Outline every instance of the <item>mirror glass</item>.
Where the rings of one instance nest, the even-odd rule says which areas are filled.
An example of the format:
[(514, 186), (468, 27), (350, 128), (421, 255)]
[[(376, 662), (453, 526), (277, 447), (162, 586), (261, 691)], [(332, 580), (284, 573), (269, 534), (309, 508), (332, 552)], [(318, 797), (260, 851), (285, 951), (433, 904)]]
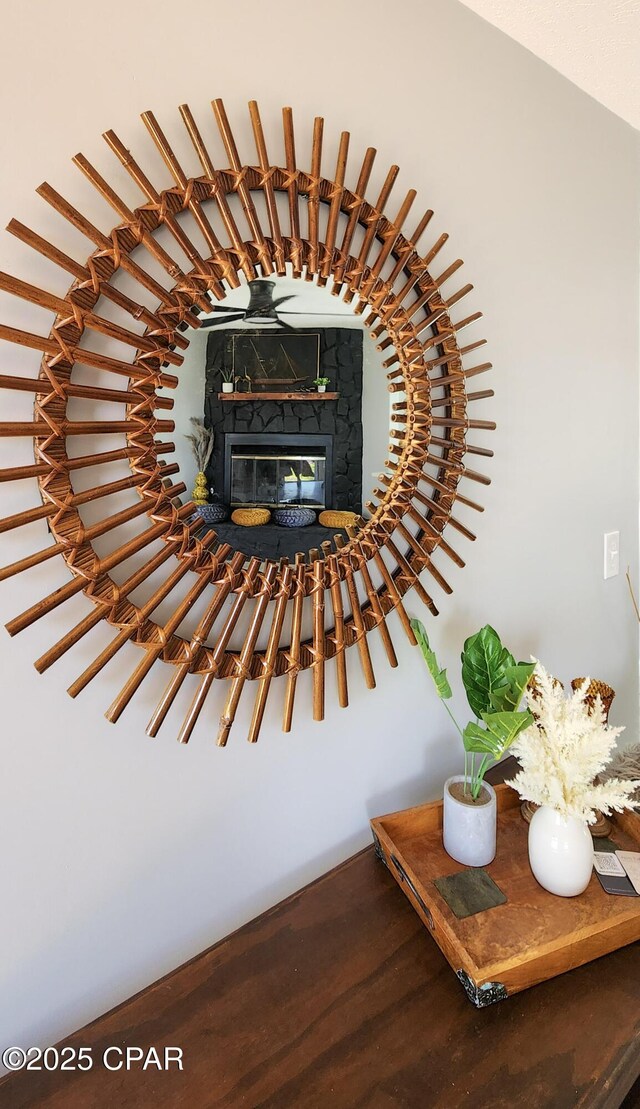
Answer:
[[(319, 548), (341, 533), (345, 539), (344, 520), (325, 516), (328, 511), (368, 516), (366, 506), (387, 456), (391, 399), (383, 359), (363, 322), (368, 310), (360, 315), (331, 291), (331, 279), (325, 287), (290, 276), (274, 276), (242, 284), (201, 318), (201, 327), (184, 332), (190, 343), (181, 366), (171, 370), (180, 378), (178, 388), (167, 392), (174, 400), (175, 432), (158, 436), (174, 442), (182, 478), (197, 501), (208, 498), (198, 511), (223, 542), (248, 555), (276, 559)], [(212, 436), (211, 452), (205, 464), (197, 462), (189, 436), (202, 434), (193, 421), (204, 421), (204, 430)], [(196, 484), (198, 470), (204, 471), (206, 481)]]

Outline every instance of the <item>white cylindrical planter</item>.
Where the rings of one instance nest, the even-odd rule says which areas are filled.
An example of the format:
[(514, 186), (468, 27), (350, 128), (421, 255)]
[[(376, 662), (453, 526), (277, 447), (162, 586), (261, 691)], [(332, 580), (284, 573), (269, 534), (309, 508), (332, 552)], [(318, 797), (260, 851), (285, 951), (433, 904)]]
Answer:
[(222, 393), (232, 393), (234, 390), (234, 383), (232, 382), (223, 381), (222, 386)]
[(446, 852), (455, 860), (465, 865), (475, 867), (485, 866), (494, 859), (496, 851), (496, 797), (494, 789), (490, 784), (483, 782), (483, 788), (489, 795), (489, 800), (483, 804), (471, 804), (455, 799), (450, 792), (450, 786), (455, 783), (464, 783), (464, 775), (458, 775), (450, 778), (445, 782), (443, 804), (443, 842)]
[(593, 862), (593, 842), (587, 823), (575, 817), (565, 817), (549, 806), (543, 806), (534, 813), (529, 827), (528, 842), (530, 865), (535, 878), (544, 889), (559, 896), (570, 897), (579, 895), (586, 889), (591, 877)]
[(317, 389), (319, 393), (323, 393), (326, 392), (326, 385), (318, 385)]

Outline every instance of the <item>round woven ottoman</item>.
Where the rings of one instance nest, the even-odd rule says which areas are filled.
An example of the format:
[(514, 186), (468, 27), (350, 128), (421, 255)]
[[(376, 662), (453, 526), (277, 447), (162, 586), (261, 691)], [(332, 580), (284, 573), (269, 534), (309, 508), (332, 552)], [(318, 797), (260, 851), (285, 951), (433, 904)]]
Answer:
[(300, 507), (285, 508), (276, 509), (273, 514), (274, 523), (279, 526), (291, 528), (308, 526), (316, 522), (316, 513), (311, 509)]
[(260, 526), (268, 523), (272, 514), (265, 508), (251, 508), (249, 509), (237, 509), (233, 511), (231, 518), (233, 523), (243, 526), (249, 527)]
[(321, 512), (318, 521), (320, 525), (330, 528), (345, 528), (354, 526), (357, 520), (357, 514), (351, 511), (329, 510)]
[(228, 519), (229, 513), (228, 506), (220, 504), (215, 503), (198, 506), (197, 513), (202, 519), (205, 524), (214, 524), (222, 522)]

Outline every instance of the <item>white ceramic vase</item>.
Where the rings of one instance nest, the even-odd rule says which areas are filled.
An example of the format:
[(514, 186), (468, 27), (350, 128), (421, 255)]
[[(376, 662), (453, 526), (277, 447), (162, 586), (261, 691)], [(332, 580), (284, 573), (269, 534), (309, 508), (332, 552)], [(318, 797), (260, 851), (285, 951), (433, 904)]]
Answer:
[(496, 851), (496, 795), (492, 786), (484, 781), (483, 787), (489, 794), (489, 802), (479, 805), (465, 804), (451, 795), (449, 788), (452, 784), (465, 781), (463, 774), (449, 778), (445, 783), (443, 801), (443, 844), (446, 851), (453, 859), (467, 866), (476, 867), (485, 866), (494, 859)]
[(575, 817), (565, 817), (549, 806), (543, 806), (534, 813), (529, 826), (528, 843), (530, 865), (535, 878), (543, 888), (556, 895), (566, 897), (576, 896), (584, 892), (590, 880), (593, 863), (593, 842), (587, 823)]
[(321, 385), (317, 386), (318, 393), (322, 393), (326, 392), (326, 385)]
[(234, 390), (234, 382), (223, 381), (222, 386), (222, 393), (232, 393)]

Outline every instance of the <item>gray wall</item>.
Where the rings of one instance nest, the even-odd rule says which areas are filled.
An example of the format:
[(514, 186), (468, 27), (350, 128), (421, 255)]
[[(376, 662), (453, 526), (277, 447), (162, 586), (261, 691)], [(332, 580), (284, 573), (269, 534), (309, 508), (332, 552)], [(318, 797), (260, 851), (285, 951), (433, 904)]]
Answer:
[[(447, 568), (455, 591), (430, 631), (455, 680), (461, 638), (489, 619), (520, 657), (533, 652), (566, 681), (587, 673), (607, 679), (618, 691), (612, 717), (635, 739), (638, 721), (637, 630), (623, 577), (602, 581), (602, 533), (621, 530), (621, 563), (637, 573), (638, 373), (638, 135), (533, 57), (451, 0), (399, 0), (390, 16), (388, 3), (328, 0), (317, 10), (295, 0), (227, 5), (193, 0), (186, 20), (165, 0), (112, 1), (102, 6), (67, 0), (56, 6), (25, 0), (3, 11), (0, 219), (16, 216), (82, 259), (88, 246), (32, 192), (44, 176), (105, 229), (115, 220), (68, 161), (79, 148), (135, 202), (139, 199), (98, 136), (111, 126), (162, 182), (167, 178), (135, 113), (151, 107), (172, 136), (178, 129), (177, 105), (187, 100), (203, 123), (218, 165), (224, 157), (206, 107), (211, 97), (223, 94), (242, 149), (253, 152), (245, 103), (259, 97), (271, 152), (280, 156), (280, 107), (291, 103), (300, 133), (299, 161), (307, 160), (314, 113), (326, 115), (326, 168), (335, 165), (339, 130), (352, 130), (351, 181), (367, 144), (379, 148), (374, 189), (394, 160), (402, 166), (396, 203), (410, 186), (419, 188), (419, 208), (434, 207), (433, 232), (452, 235), (441, 269), (461, 251), (476, 289), (468, 303), (487, 314), (480, 331), (489, 338), (496, 398), (476, 412), (498, 420), (491, 485), (464, 572)], [(310, 723), (308, 675), (302, 678), (295, 731), (284, 737), (271, 714), (256, 748), (244, 743), (249, 701), (225, 751), (213, 746), (219, 699), (208, 708), (188, 748), (179, 748), (168, 731), (152, 743), (142, 733), (167, 675), (154, 673), (116, 728), (101, 716), (139, 656), (129, 647), (75, 703), (63, 691), (109, 638), (103, 628), (40, 679), (30, 663), (89, 609), (80, 598), (12, 641), (0, 636), (3, 691), (2, 912), (0, 916), (0, 1043), (51, 1042), (114, 1004), (367, 843), (369, 816), (438, 795), (445, 776), (460, 767), (459, 746), (426, 681), (422, 661), (392, 621), (401, 666), (389, 672), (379, 641), (371, 640), (379, 688), (366, 693), (355, 657), (349, 659), (351, 707), (340, 712), (330, 691), (326, 724)], [(64, 566), (48, 563), (0, 590), (0, 617), (5, 621), (68, 578)], [(65, 289), (61, 274), (4, 235), (1, 267), (55, 291)], [(38, 524), (2, 537), (2, 565), (48, 541)], [(2, 298), (2, 319), (45, 333), (48, 314)], [(33, 353), (2, 346), (2, 373), (38, 372)], [(3, 489), (4, 513), (37, 503), (37, 489)], [(0, 466), (29, 462), (30, 444), (1, 442)], [(30, 418), (27, 398), (5, 394), (4, 417)]]

